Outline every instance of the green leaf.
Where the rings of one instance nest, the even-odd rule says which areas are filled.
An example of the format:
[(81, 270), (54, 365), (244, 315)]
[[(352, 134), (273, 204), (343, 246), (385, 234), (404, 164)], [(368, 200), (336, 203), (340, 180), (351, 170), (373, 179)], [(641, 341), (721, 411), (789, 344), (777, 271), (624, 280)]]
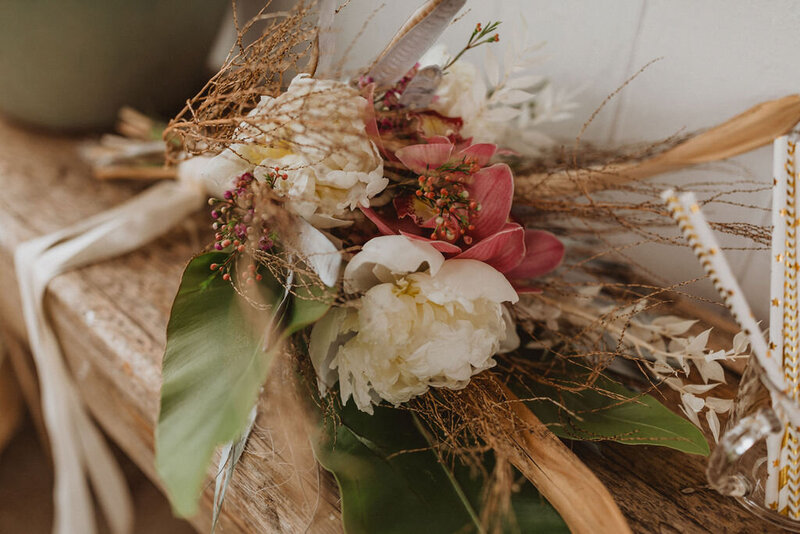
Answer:
[[(357, 410), (352, 402), (338, 412), (338, 422), (328, 415), (320, 439), (314, 444), (315, 454), (322, 465), (334, 474), (340, 489), (344, 528), (348, 534), (405, 534), (410, 532), (465, 533), (481, 532), (479, 517), (482, 492), (480, 481), (469, 477), (468, 468), (443, 462), (432, 447), (429, 435), (410, 412), (385, 406), (377, 406), (372, 416)], [(513, 504), (521, 532), (569, 532), (555, 510), (529, 484), (526, 490), (514, 496)]]
[[(668, 447), (687, 453), (709, 455), (709, 446), (701, 431), (687, 420), (671, 411), (650, 395), (634, 392), (605, 376), (600, 376), (594, 386), (600, 390), (588, 389), (578, 392), (571, 392), (531, 381), (525, 385), (529, 392), (516, 391), (521, 398), (534, 397), (540, 398), (525, 402), (534, 413), (553, 433), (562, 438), (577, 440), (609, 440), (631, 445), (652, 445)], [(569, 382), (572, 386), (581, 382), (573, 378)]]
[(291, 334), (296, 332), (318, 321), (330, 308), (333, 303), (336, 293), (334, 289), (326, 287), (322, 288), (309, 285), (302, 279), (296, 290), (296, 294), (292, 302), (288, 321), (286, 333)]
[[(247, 424), (250, 411), (267, 376), (272, 354), (262, 348), (265, 333), (269, 328), (272, 318), (268, 311), (257, 311), (236, 294), (230, 284), (210, 271), (210, 264), (223, 262), (227, 254), (214, 252), (201, 255), (193, 259), (185, 270), (172, 310), (167, 330), (167, 344), (163, 364), (163, 380), (160, 416), (156, 432), (156, 468), (166, 487), (176, 514), (184, 517), (192, 515), (197, 511), (197, 503), (214, 449), (219, 445), (238, 438)], [(266, 302), (279, 302), (283, 289), (273, 281), (259, 287)]]

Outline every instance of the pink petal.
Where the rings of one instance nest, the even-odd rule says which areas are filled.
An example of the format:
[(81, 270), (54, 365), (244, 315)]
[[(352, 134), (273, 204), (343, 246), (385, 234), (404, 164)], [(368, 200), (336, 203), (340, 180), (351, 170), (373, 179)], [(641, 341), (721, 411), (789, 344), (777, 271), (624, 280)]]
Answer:
[(408, 168), (414, 172), (422, 174), (428, 170), (438, 168), (449, 160), (454, 146), (448, 142), (447, 144), (443, 143), (420, 144), (403, 147), (395, 152), (395, 156)]
[(477, 227), (470, 234), (477, 241), (482, 240), (501, 230), (507, 221), (510, 213), (512, 202), (514, 185), (513, 176), (509, 167), (504, 164), (498, 164), (482, 169), (473, 175), (473, 180), (469, 188), (470, 196), (481, 204), (481, 210), (473, 223)]
[(521, 263), (515, 268), (505, 274), (510, 279), (528, 279), (537, 277), (553, 271), (561, 262), (564, 256), (564, 245), (558, 238), (549, 232), (538, 230), (525, 230), (525, 239), (526, 253)]
[(462, 249), (456, 245), (445, 241), (437, 240), (432, 240), (423, 236), (408, 233), (401, 230), (400, 234), (413, 240), (423, 241), (428, 243), (434, 247), (435, 249), (444, 254), (456, 254), (461, 253)]
[(511, 271), (518, 266), (525, 256), (525, 231), (519, 224), (509, 223), (502, 230), (479, 242), (457, 256), (456, 259), (475, 259), (486, 263), (501, 272)]
[(381, 215), (373, 209), (361, 207), (361, 210), (367, 218), (377, 226), (380, 233), (384, 235), (394, 235), (402, 232), (417, 233), (421, 230), (411, 220), (407, 219), (388, 218)]
[(460, 142), (456, 143), (455, 151), (460, 152), (472, 145), (473, 137), (471, 137), (464, 139), (463, 137)]
[(464, 158), (467, 158), (478, 163), (480, 167), (486, 166), (497, 151), (497, 145), (486, 143), (479, 143), (467, 147), (456, 154), (456, 157), (459, 161)]
[(388, 157), (388, 153), (383, 144), (377, 125), (374, 106), (372, 103), (374, 100), (375, 83), (371, 83), (362, 89), (361, 94), (366, 100), (365, 107), (365, 130), (370, 139), (375, 143), (381, 153), (386, 157)]
[(426, 140), (428, 144), (452, 144), (452, 143), (448, 137), (440, 135), (437, 135), (429, 137)]

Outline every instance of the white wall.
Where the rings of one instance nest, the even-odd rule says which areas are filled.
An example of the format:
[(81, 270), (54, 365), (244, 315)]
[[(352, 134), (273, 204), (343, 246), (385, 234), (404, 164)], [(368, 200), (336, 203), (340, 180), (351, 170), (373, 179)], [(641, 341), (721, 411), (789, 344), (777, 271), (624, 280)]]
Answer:
[[(621, 92), (589, 127), (585, 138), (600, 143), (615, 144), (623, 142), (657, 141), (681, 131), (686, 132), (714, 125), (761, 101), (800, 91), (800, 56), (797, 52), (800, 4), (793, 0), (772, 0), (765, 2), (741, 0), (505, 0), (494, 1), (468, 0), (470, 12), (448, 29), (444, 39), (452, 50), (460, 47), (476, 22), (503, 20), (500, 46), (521, 14), (528, 22), (530, 40), (547, 42), (543, 50), (548, 59), (539, 70), (560, 87), (584, 89), (578, 99), (582, 104), (572, 119), (549, 131), (571, 141), (597, 106), (625, 80), (652, 59), (661, 58)], [(350, 53), (350, 65), (361, 65), (375, 55), (422, 0), (387, 0)], [(768, 147), (735, 159), (734, 163), (662, 178), (658, 181), (737, 180), (748, 174), (767, 185), (771, 180), (771, 153)], [(733, 251), (728, 254), (759, 316), (766, 317), (768, 288), (767, 251)], [(642, 250), (643, 260), (674, 280), (684, 280), (701, 274), (689, 250)], [(365, 0), (352, 0), (341, 12), (340, 47), (346, 47), (379, 3)], [(768, 224), (768, 212), (716, 207), (715, 217)], [(769, 192), (737, 197), (741, 201), (769, 208)], [(696, 289), (709, 297), (714, 293), (709, 284)], [(741, 247), (742, 242), (723, 238), (723, 242)], [(483, 56), (476, 52), (472, 59), (478, 63)]]

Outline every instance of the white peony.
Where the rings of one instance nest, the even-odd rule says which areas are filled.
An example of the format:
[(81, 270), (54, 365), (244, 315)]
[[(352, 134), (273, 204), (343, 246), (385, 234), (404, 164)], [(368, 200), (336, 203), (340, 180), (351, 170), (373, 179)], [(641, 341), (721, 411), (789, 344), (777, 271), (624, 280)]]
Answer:
[(317, 80), (302, 74), (294, 78), (287, 90), (276, 98), (264, 96), (239, 128), (238, 137), (246, 142), (235, 144), (216, 157), (207, 171), (214, 179), (229, 184), (244, 172), (253, 172), (257, 179), (264, 180), (277, 166), (287, 178), (275, 180), (275, 191), (288, 199), (287, 207), (319, 228), (348, 224), (338, 218), (359, 206), (369, 206), (369, 200), (384, 190), (389, 181), (383, 175), (383, 160), (377, 148), (366, 133), (365, 122), (366, 100), (344, 83), (331, 80)]
[(385, 400), (397, 405), (425, 392), (431, 387), (464, 388), (472, 376), (495, 365), (494, 355), (517, 347), (520, 342), (504, 303), (518, 301), (517, 293), (502, 274), (486, 264), (475, 260), (447, 260), (429, 244), (399, 236), (384, 236), (370, 240), (350, 262), (345, 271), (345, 290), (351, 293), (364, 292), (357, 307), (334, 308), (313, 327), (309, 351), (323, 391), (339, 380), (343, 402), (352, 397), (360, 410), (372, 413), (372, 405)]

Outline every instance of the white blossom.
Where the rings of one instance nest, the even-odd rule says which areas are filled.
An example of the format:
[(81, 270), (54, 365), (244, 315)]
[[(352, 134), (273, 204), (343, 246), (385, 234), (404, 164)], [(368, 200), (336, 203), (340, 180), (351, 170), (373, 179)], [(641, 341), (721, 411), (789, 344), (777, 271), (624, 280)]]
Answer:
[[(461, 133), (464, 137), (472, 137), (474, 142), (493, 143), (523, 154), (534, 154), (541, 149), (554, 144), (551, 138), (535, 128), (544, 123), (561, 121), (571, 117), (571, 111), (578, 107), (574, 99), (577, 93), (555, 89), (544, 77), (531, 73), (531, 69), (540, 59), (536, 53), (541, 46), (528, 44), (518, 36), (526, 30), (521, 28), (506, 46), (502, 67), (494, 52), (495, 44), (485, 45), (484, 76), (469, 61), (457, 60), (446, 69), (430, 108), (448, 117), (460, 117), (463, 122)], [(420, 66), (438, 65), (443, 66), (451, 59), (444, 46), (440, 45), (430, 49), (420, 60)]]
[(486, 264), (475, 260), (447, 260), (429, 244), (398, 236), (382, 236), (369, 241), (345, 269), (345, 288), (351, 292), (363, 292), (357, 307), (336, 308), (316, 323), (312, 331), (309, 351), (319, 378), (321, 391), (338, 381), (343, 401), (352, 398), (360, 410), (372, 413), (372, 405), (385, 400), (397, 405), (425, 392), (431, 387), (464, 388), (472, 376), (495, 365), (494, 354), (515, 349), (519, 342), (513, 323), (503, 304), (518, 300), (516, 292), (502, 274)]
[(275, 98), (264, 95), (239, 128), (237, 136), (245, 142), (235, 144), (215, 158), (208, 172), (216, 174), (215, 178), (229, 184), (244, 172), (252, 172), (258, 180), (264, 180), (277, 166), (287, 177), (275, 181), (275, 189), (278, 194), (287, 198), (287, 208), (323, 229), (348, 223), (339, 219), (349, 210), (369, 205), (369, 200), (384, 190), (389, 181), (383, 175), (383, 159), (366, 132), (364, 115), (367, 101), (344, 83), (331, 80), (318, 80), (300, 74), (293, 79), (286, 92)]
[[(597, 342), (608, 336), (630, 352), (629, 357), (634, 358), (646, 368), (655, 380), (678, 392), (681, 397), (681, 410), (692, 423), (702, 428), (700, 415), (703, 415), (715, 440), (719, 437), (719, 414), (730, 412), (733, 400), (709, 396), (709, 392), (727, 380), (721, 363), (747, 357), (748, 337), (741, 332), (736, 334), (729, 350), (716, 350), (709, 347), (711, 328), (694, 335), (688, 333), (697, 322), (673, 315), (653, 316), (646, 301), (642, 300), (633, 305), (621, 308), (603, 303), (596, 286), (580, 289), (577, 296), (563, 297), (557, 301), (535, 295), (524, 297), (516, 307), (525, 311), (532, 319), (546, 323), (549, 330), (557, 332), (562, 323), (580, 327), (585, 337), (595, 337)], [(614, 371), (626, 373), (631, 369), (627, 361), (616, 359)], [(537, 346), (547, 346), (547, 342), (559, 340), (544, 334), (537, 341)], [(703, 382), (694, 383), (688, 379), (693, 367)], [(635, 367), (632, 376), (638, 376), (639, 369)]]

